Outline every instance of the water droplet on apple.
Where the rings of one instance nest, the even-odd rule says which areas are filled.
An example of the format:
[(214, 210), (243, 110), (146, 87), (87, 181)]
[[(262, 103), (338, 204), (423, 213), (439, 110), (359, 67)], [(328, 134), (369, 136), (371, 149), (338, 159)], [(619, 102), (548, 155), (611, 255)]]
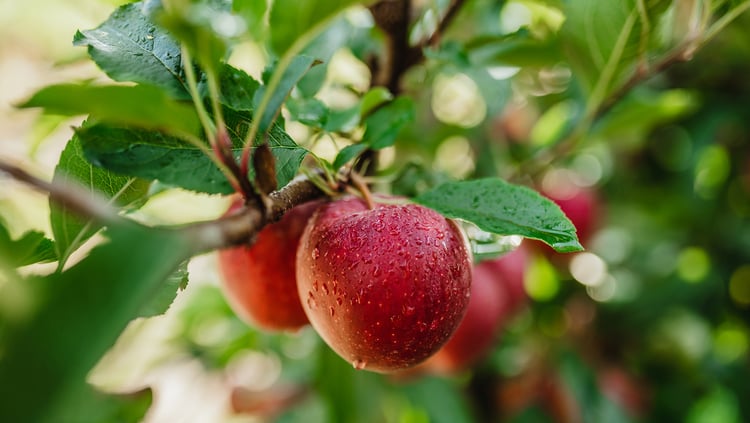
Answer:
[(367, 365), (366, 361), (357, 359), (352, 362), (353, 367), (357, 370), (363, 370), (366, 366)]
[(325, 282), (322, 284), (322, 288), (326, 296), (327, 295), (329, 294), (329, 289), (326, 283)]
[(343, 303), (343, 301), (342, 297), (338, 297), (336, 298), (336, 302), (340, 307)]
[(335, 313), (335, 310), (333, 306), (330, 306), (329, 309), (329, 313), (331, 317), (334, 317)]
[(313, 260), (315, 260), (320, 256), (320, 252), (318, 248), (314, 248), (311, 255)]

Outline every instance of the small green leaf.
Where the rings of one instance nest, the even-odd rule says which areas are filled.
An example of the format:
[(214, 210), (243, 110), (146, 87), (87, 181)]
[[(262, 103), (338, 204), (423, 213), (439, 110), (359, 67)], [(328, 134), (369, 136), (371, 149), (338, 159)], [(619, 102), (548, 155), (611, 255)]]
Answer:
[(556, 38), (546, 39), (536, 39), (525, 28), (515, 33), (505, 35), (480, 37), (468, 42), (465, 47), (468, 55), (468, 59), (472, 66), (504, 66), (535, 67), (550, 66), (554, 65), (563, 59), (560, 48), (559, 42)]
[[(84, 157), (80, 139), (76, 134), (68, 143), (61, 154), (58, 164), (54, 170), (53, 183), (76, 183), (91, 191), (104, 195), (118, 205), (123, 206), (137, 205), (147, 195), (149, 183), (141, 179), (125, 176), (115, 175), (108, 171), (94, 166), (88, 161)], [(102, 227), (95, 223), (73, 214), (65, 208), (50, 202), (50, 221), (61, 268), (70, 255), (74, 251)]]
[(324, 28), (327, 23), (349, 7), (359, 4), (366, 5), (373, 2), (372, 0), (310, 0), (302, 2), (295, 0), (275, 0), (272, 6), (269, 18), (271, 32), (270, 43), (272, 49), (279, 57), (284, 55), (298, 40), (309, 40)]
[(334, 169), (338, 169), (368, 149), (368, 145), (361, 143), (352, 144), (345, 147), (339, 151), (334, 161), (333, 166)]
[(431, 208), (450, 218), (462, 219), (473, 223), (483, 230), (500, 235), (518, 235), (543, 241), (559, 252), (572, 252), (584, 250), (577, 239), (575, 227), (555, 203), (529, 188), (511, 184), (497, 178), (488, 178), (468, 181), (446, 183), (415, 198), (416, 202)]
[(127, 86), (113, 85), (71, 84), (61, 84), (42, 88), (20, 107), (40, 107), (51, 113), (71, 116), (87, 114), (100, 121), (168, 132), (195, 134), (200, 130), (198, 117), (191, 104), (176, 101), (171, 98), (160, 88), (147, 85)]
[(0, 221), (0, 254), (3, 258), (4, 264), (14, 267), (18, 267), (36, 263), (40, 263), (53, 261), (57, 259), (54, 242), (45, 237), (43, 233), (36, 231), (27, 231), (14, 241), (5, 226)]
[(27, 288), (34, 293), (34, 306), (29, 315), (6, 326), (3, 354), (0, 360), (0, 398), (4, 398), (0, 411), (0, 422), (35, 421), (60, 421), (56, 412), (65, 407), (65, 403), (85, 389), (87, 373), (113, 344), (129, 322), (140, 315), (144, 308), (163, 288), (164, 281), (192, 254), (190, 241), (180, 232), (154, 229), (123, 222), (108, 229), (106, 241), (92, 250), (88, 256), (65, 272), (25, 281)]
[[(297, 83), (316, 62), (314, 58), (300, 55), (295, 57), (290, 64), (284, 71), (283, 75), (277, 87), (269, 99), (264, 111), (259, 125), (258, 132), (262, 134), (269, 128), (278, 114), (282, 105), (291, 91)], [(254, 101), (255, 105), (254, 109), (257, 110), (262, 100), (266, 95), (266, 87), (262, 86), (255, 94)]]
[(78, 32), (73, 39), (76, 46), (87, 46), (89, 54), (96, 64), (111, 78), (117, 81), (130, 81), (154, 85), (165, 89), (171, 94), (180, 98), (189, 98), (187, 87), (183, 73), (180, 45), (163, 29), (156, 26), (151, 20), (151, 15), (155, 2), (146, 1), (127, 4), (120, 7), (103, 23), (95, 29)]
[(413, 100), (407, 97), (400, 97), (378, 109), (365, 119), (366, 129), (361, 142), (367, 145), (372, 149), (377, 150), (393, 145), (400, 130), (409, 123), (413, 121), (416, 115), (415, 106)]
[(286, 104), (292, 119), (308, 126), (319, 128), (323, 128), (327, 121), (330, 111), (324, 103), (315, 98), (304, 98), (302, 99), (289, 99)]

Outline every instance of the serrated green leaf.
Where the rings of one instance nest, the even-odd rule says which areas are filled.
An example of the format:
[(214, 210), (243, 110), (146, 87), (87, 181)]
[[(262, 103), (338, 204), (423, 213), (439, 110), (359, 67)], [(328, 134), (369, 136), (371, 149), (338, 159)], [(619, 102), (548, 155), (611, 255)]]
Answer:
[(51, 113), (70, 116), (79, 115), (90, 115), (97, 120), (112, 123), (162, 131), (179, 134), (181, 133), (196, 134), (200, 128), (198, 117), (191, 104), (176, 101), (171, 98), (160, 88), (147, 85), (127, 86), (113, 85), (71, 84), (60, 84), (44, 88), (37, 92), (19, 107), (40, 107)]
[(54, 242), (46, 237), (42, 232), (34, 231), (27, 231), (14, 241), (5, 226), (0, 221), (0, 255), (3, 259), (5, 265), (16, 267), (37, 263), (49, 262), (57, 259)]
[[(293, 58), (289, 66), (285, 69), (280, 81), (267, 103), (262, 115), (258, 128), (258, 132), (262, 134), (269, 128), (278, 114), (284, 102), (291, 91), (297, 83), (316, 62), (313, 57), (300, 55)], [(262, 86), (256, 91), (254, 99), (254, 108), (256, 111), (266, 93), (266, 86)]]
[(149, 317), (164, 314), (173, 302), (178, 292), (182, 291), (187, 287), (189, 279), (188, 265), (188, 261), (183, 261), (178, 267), (170, 276), (166, 278), (164, 282), (157, 291), (140, 310), (139, 316), (144, 317)]
[(88, 47), (88, 53), (97, 65), (112, 79), (118, 81), (129, 81), (150, 84), (166, 89), (172, 95), (181, 98), (189, 98), (187, 87), (183, 72), (180, 46), (165, 30), (155, 25), (150, 19), (155, 3), (146, 1), (127, 4), (120, 7), (103, 23), (95, 29), (80, 31), (74, 36), (74, 45)]
[[(117, 205), (122, 206), (129, 206), (136, 205), (147, 196), (149, 183), (141, 179), (126, 176), (116, 175), (104, 169), (92, 166), (90, 162), (85, 159), (80, 139), (76, 134), (68, 143), (62, 153), (54, 172), (53, 182), (62, 184), (73, 183), (80, 185), (89, 190), (104, 195)], [(53, 202), (50, 202), (50, 221), (61, 268), (70, 255), (74, 251), (102, 227), (91, 220), (82, 218)]]
[(270, 38), (270, 46), (278, 56), (282, 56), (299, 40), (310, 40), (319, 32), (334, 18), (349, 7), (360, 4), (365, 5), (375, 2), (371, 0), (312, 0), (301, 2), (294, 0), (275, 0), (272, 6), (269, 17), (271, 33)]
[(163, 283), (192, 253), (191, 244), (181, 232), (157, 230), (123, 222), (118, 225), (112, 225), (107, 232), (107, 241), (93, 249), (87, 257), (65, 272), (26, 281), (29, 289), (34, 293), (35, 306), (26, 319), (16, 321), (7, 329), (3, 354), (0, 360), (0, 396), (4, 401), (0, 411), (0, 421), (59, 421), (56, 411), (64, 407), (64, 403), (86, 386), (86, 375), (117, 338), (126, 326), (163, 287)]
[[(155, 132), (99, 124), (78, 130), (86, 158), (96, 165), (120, 174), (134, 176), (150, 180), (158, 180), (164, 183), (194, 191), (215, 194), (228, 194), (235, 191), (224, 175), (203, 151), (174, 137)], [(274, 125), (269, 133), (268, 142), (275, 157), (279, 187), (283, 186), (295, 176), (301, 162), (307, 151), (297, 145), (278, 125)], [(243, 142), (251, 122), (248, 113), (225, 109), (225, 118), (227, 127), (234, 144), (233, 152), (237, 160), (241, 155)]]
[(511, 184), (497, 178), (485, 178), (476, 180), (446, 183), (416, 197), (414, 201), (431, 208), (450, 218), (462, 219), (470, 222), (485, 231), (500, 235), (518, 235), (543, 241), (559, 252), (572, 252), (584, 250), (577, 239), (575, 227), (555, 203), (529, 188)]

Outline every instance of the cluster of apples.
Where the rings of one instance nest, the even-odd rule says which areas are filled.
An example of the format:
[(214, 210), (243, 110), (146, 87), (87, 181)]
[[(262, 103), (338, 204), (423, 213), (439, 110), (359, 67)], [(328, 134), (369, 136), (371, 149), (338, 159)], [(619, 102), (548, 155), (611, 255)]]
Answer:
[[(392, 372), (412, 367), (432, 357), (430, 366), (443, 371), (466, 367), (492, 345), (492, 337), (507, 313), (523, 299), (522, 268), (508, 260), (488, 262), (473, 266), (470, 248), (459, 226), (431, 209), (392, 198), (379, 197), (370, 205), (355, 196), (328, 201), (315, 201), (294, 207), (277, 222), (265, 226), (252, 245), (229, 248), (218, 252), (225, 295), (237, 314), (249, 323), (266, 330), (295, 330), (309, 323), (330, 347), (355, 367), (378, 372)], [(512, 288), (504, 289), (498, 275), (512, 275)], [(236, 200), (227, 214), (242, 208), (242, 200)]]
[[(473, 365), (491, 349), (503, 324), (526, 303), (524, 277), (529, 249), (524, 245), (500, 258), (473, 264), (471, 250), (460, 227), (431, 209), (395, 198), (377, 197), (372, 205), (357, 197), (345, 197), (333, 200), (310, 202), (294, 207), (278, 221), (263, 228), (253, 244), (219, 251), (219, 259), (224, 291), (235, 312), (250, 324), (271, 331), (295, 330), (309, 323), (329, 346), (356, 368), (380, 372), (395, 372), (421, 364), (420, 369), (449, 375)], [(578, 217), (582, 212), (560, 201), (563, 209)], [(243, 206), (237, 199), (226, 213), (232, 213)]]

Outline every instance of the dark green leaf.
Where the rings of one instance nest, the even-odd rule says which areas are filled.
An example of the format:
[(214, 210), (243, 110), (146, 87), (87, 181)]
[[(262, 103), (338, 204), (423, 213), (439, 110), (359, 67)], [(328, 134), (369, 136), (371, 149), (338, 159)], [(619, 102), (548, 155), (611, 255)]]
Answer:
[(327, 23), (349, 7), (359, 4), (368, 4), (374, 2), (370, 0), (312, 0), (301, 2), (294, 0), (278, 0), (273, 2), (269, 17), (271, 33), (270, 44), (275, 53), (279, 56), (283, 56), (292, 45), (299, 40), (310, 39), (318, 32), (322, 31)]
[[(195, 191), (216, 194), (228, 194), (234, 191), (224, 175), (203, 151), (176, 138), (154, 132), (97, 124), (78, 131), (86, 157), (93, 163), (117, 173), (153, 180)], [(280, 187), (286, 184), (295, 176), (306, 150), (299, 147), (278, 125), (274, 125), (269, 133), (268, 141), (276, 160), (277, 178)], [(239, 159), (242, 149), (242, 143), (251, 123), (247, 113), (225, 109), (225, 116), (227, 127), (233, 140), (235, 157)]]
[[(306, 72), (316, 63), (314, 58), (300, 55), (295, 57), (290, 64), (285, 70), (278, 85), (275, 89), (267, 103), (265, 108), (259, 125), (258, 132), (262, 134), (269, 128), (278, 114), (282, 105), (293, 88)], [(262, 100), (266, 95), (266, 86), (262, 86), (255, 94), (255, 105), (254, 109), (257, 110)]]
[[(222, 67), (219, 76), (219, 84), (221, 91), (220, 102), (226, 106), (239, 111), (250, 111), (254, 109), (253, 99), (257, 90), (260, 86), (260, 83), (243, 71), (235, 68), (227, 64)], [(208, 97), (207, 88), (203, 82), (200, 87), (204, 97)]]
[(368, 145), (361, 143), (352, 144), (345, 147), (339, 151), (334, 161), (333, 165), (334, 169), (338, 169), (342, 166), (368, 149)]
[(142, 85), (133, 86), (78, 84), (61, 84), (47, 87), (37, 92), (20, 107), (40, 107), (51, 113), (71, 116), (76, 115), (89, 115), (98, 120), (118, 124), (157, 130), (173, 133), (181, 133), (196, 134), (200, 129), (198, 117), (191, 104), (179, 102), (172, 99), (161, 89), (154, 86)]
[(162, 289), (164, 281), (192, 254), (189, 241), (179, 232), (169, 232), (124, 223), (111, 226), (107, 233), (108, 241), (97, 247), (83, 260), (65, 272), (26, 281), (27, 288), (34, 292), (34, 307), (26, 318), (14, 321), (8, 329), (0, 366), (0, 397), (5, 402), (0, 409), (0, 421), (9, 422), (32, 421), (60, 421), (56, 411), (64, 408), (65, 402), (85, 387), (87, 374), (125, 328)]
[(189, 97), (183, 73), (180, 46), (166, 31), (154, 25), (150, 16), (155, 2), (137, 2), (121, 6), (103, 23), (95, 29), (79, 32), (75, 35), (74, 44), (80, 46), (88, 46), (89, 55), (106, 74), (116, 81), (130, 81), (150, 84), (164, 88), (174, 96), (185, 98)]
[(485, 231), (500, 235), (518, 235), (543, 241), (560, 252), (571, 252), (584, 250), (577, 239), (575, 227), (555, 203), (529, 188), (511, 184), (497, 178), (488, 178), (461, 182), (448, 182), (415, 198), (416, 202), (431, 208), (450, 218), (455, 218), (469, 221)]
[(18, 267), (36, 263), (49, 262), (57, 259), (54, 243), (53, 241), (45, 237), (43, 233), (35, 231), (28, 231), (23, 234), (16, 240), (11, 239), (11, 235), (0, 221), (0, 255), (3, 258), (4, 264), (14, 267)]
[(393, 145), (400, 130), (406, 125), (414, 120), (416, 112), (413, 100), (407, 97), (399, 97), (390, 103), (378, 109), (365, 119), (366, 129), (361, 142), (367, 145), (372, 149), (378, 150)]
[[(110, 198), (116, 204), (122, 206), (135, 205), (147, 195), (149, 183), (141, 179), (125, 176), (116, 175), (104, 169), (92, 166), (84, 157), (80, 139), (76, 134), (68, 143), (61, 154), (58, 164), (54, 170), (53, 183), (73, 183), (81, 185), (92, 192), (96, 192)], [(51, 202), (50, 207), (50, 221), (53, 234), (55, 238), (57, 254), (62, 266), (72, 252), (102, 227), (91, 221), (73, 214), (65, 208)]]

